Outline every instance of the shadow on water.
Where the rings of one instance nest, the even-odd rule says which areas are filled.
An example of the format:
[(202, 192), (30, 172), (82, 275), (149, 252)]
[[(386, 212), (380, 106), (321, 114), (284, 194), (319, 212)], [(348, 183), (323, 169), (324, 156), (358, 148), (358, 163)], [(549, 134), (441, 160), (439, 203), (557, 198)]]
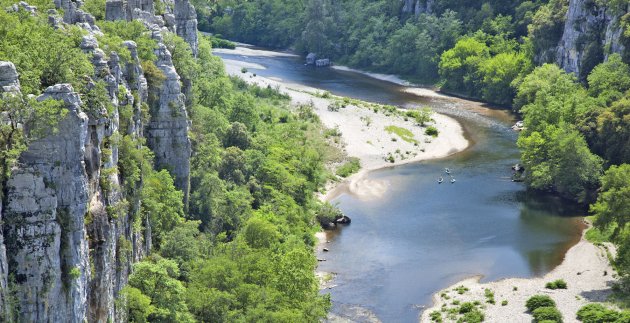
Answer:
[[(420, 98), (405, 92), (403, 87), (374, 79), (355, 73), (305, 67), (298, 58), (241, 56), (221, 53), (222, 57), (263, 65), (267, 69), (255, 71), (259, 75), (281, 79), (286, 82), (310, 86), (329, 91), (334, 94), (410, 108), (427, 105), (460, 121), (472, 145), (467, 150), (446, 158), (373, 171), (367, 175), (371, 179), (388, 182), (388, 191), (378, 200), (361, 200), (347, 193), (339, 195), (334, 201), (353, 221), (349, 227), (328, 234), (328, 252), (317, 256), (328, 260), (320, 263), (319, 270), (337, 273), (336, 287), (328, 290), (333, 301), (333, 312), (363, 320), (354, 313), (357, 306), (369, 310), (384, 322), (417, 322), (421, 308), (430, 304), (433, 293), (467, 277), (482, 275), (484, 281), (513, 277), (529, 277), (543, 275), (561, 263), (567, 250), (580, 239), (585, 211), (557, 198), (527, 192), (523, 184), (511, 182), (511, 166), (519, 161), (519, 153), (515, 143), (517, 136), (509, 127), (516, 119), (509, 111), (461, 99)], [(458, 181), (454, 184), (437, 184), (437, 178), (444, 175), (444, 167), (450, 167)]]

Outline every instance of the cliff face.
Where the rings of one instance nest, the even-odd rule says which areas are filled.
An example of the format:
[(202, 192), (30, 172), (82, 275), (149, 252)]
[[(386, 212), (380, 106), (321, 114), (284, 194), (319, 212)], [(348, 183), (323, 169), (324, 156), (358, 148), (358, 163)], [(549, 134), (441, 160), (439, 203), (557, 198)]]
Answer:
[[(141, 0), (125, 1), (107, 1), (106, 16), (112, 19), (143, 19), (159, 42), (156, 65), (167, 78), (160, 84), (149, 86), (143, 72), (134, 42), (126, 40), (123, 44), (131, 52), (131, 60), (123, 63), (114, 51), (108, 57), (100, 48), (95, 36), (101, 33), (91, 16), (80, 9), (82, 3), (69, 0), (55, 0), (56, 7), (64, 11), (63, 18), (50, 10), (49, 22), (56, 28), (63, 28), (64, 24), (75, 24), (88, 31), (80, 46), (84, 52), (91, 55), (94, 73), (87, 87), (94, 86), (100, 81), (105, 82), (112, 109), (88, 106), (70, 84), (58, 84), (47, 88), (38, 100), (52, 99), (63, 100), (68, 112), (58, 126), (59, 132), (52, 132), (30, 143), (7, 180), (0, 212), (3, 227), (0, 231), (0, 311), (20, 321), (37, 322), (94, 322), (125, 321), (124, 313), (117, 311), (115, 301), (119, 292), (127, 282), (132, 263), (141, 260), (150, 250), (150, 224), (147, 219), (140, 219), (145, 231), (134, 229), (133, 222), (138, 213), (140, 202), (137, 196), (126, 196), (117, 170), (119, 161), (118, 140), (122, 134), (137, 138), (145, 137), (156, 155), (156, 167), (169, 169), (176, 180), (176, 185), (187, 194), (191, 147), (188, 136), (189, 122), (179, 76), (167, 48), (161, 41), (161, 31), (175, 32), (180, 24), (182, 34), (196, 52), (197, 45), (194, 9), (187, 1), (181, 0), (181, 14), (177, 4), (173, 5), (174, 12), (155, 17), (152, 1)], [(11, 62), (0, 62), (0, 92), (20, 93), (18, 74)], [(124, 122), (125, 128), (121, 129), (119, 107), (131, 106), (132, 117)], [(142, 123), (142, 104), (149, 104), (151, 118), (148, 124)]]
[(413, 14), (418, 15), (423, 13), (432, 14), (434, 9), (435, 4), (435, 0), (402, 0), (402, 12), (408, 14)]
[(623, 52), (624, 48), (621, 41), (622, 31), (619, 19), (629, 11), (630, 5), (626, 5), (619, 8), (612, 8), (608, 6), (598, 6), (595, 2), (588, 0), (570, 0), (563, 35), (556, 52), (556, 62), (568, 72), (574, 73), (579, 77), (584, 77), (599, 63), (606, 59), (610, 54)]

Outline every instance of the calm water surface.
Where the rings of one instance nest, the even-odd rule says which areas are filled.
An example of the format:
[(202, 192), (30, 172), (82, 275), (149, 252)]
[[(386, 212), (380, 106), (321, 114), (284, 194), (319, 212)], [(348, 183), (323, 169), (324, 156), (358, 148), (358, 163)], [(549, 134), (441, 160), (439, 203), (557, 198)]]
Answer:
[[(463, 100), (445, 100), (421, 98), (401, 92), (403, 88), (394, 84), (373, 79), (355, 73), (305, 67), (300, 59), (287, 57), (258, 57), (220, 54), (226, 58), (265, 65), (266, 70), (256, 70), (256, 74), (327, 90), (335, 94), (411, 108), (426, 104), (438, 111), (452, 116), (461, 122), (473, 144), (465, 151), (447, 158), (374, 171), (368, 177), (389, 182), (389, 188), (383, 199), (364, 201), (344, 192), (333, 201), (354, 221), (344, 229), (329, 233), (329, 252), (320, 254), (326, 261), (320, 263), (319, 270), (337, 273), (335, 287), (329, 290), (333, 301), (333, 312), (343, 315), (348, 307), (358, 306), (368, 309), (384, 322), (416, 322), (423, 307), (431, 304), (431, 294), (464, 278), (479, 274), (487, 281), (510, 277), (529, 277), (546, 274), (561, 262), (567, 249), (579, 240), (584, 212), (561, 200), (526, 193), (524, 184), (510, 182), (511, 166), (519, 160), (515, 142), (517, 135), (509, 129), (514, 120), (508, 112)], [(448, 179), (443, 171), (448, 166), (457, 180), (456, 184), (437, 184), (436, 179), (441, 175)]]

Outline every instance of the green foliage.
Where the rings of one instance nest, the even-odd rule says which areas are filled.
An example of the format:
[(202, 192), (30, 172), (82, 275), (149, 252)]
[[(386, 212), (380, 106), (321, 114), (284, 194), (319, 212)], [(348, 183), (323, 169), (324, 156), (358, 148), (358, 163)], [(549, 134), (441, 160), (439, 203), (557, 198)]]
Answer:
[[(619, 166), (612, 166), (607, 170), (602, 178), (602, 183), (601, 192), (596, 203), (591, 206), (591, 211), (597, 218), (596, 224), (603, 227), (615, 224), (622, 230), (630, 219), (628, 215), (628, 210), (630, 210), (630, 201), (626, 198), (630, 192), (630, 165), (624, 164)], [(616, 236), (620, 233), (616, 231)]]
[(142, 293), (139, 289), (128, 286), (126, 286), (120, 291), (119, 298), (117, 301), (119, 309), (126, 313), (129, 322), (134, 322), (143, 323), (148, 322), (148, 318), (155, 310), (154, 306), (151, 305), (151, 299)]
[(399, 127), (394, 125), (390, 125), (385, 127), (385, 131), (389, 133), (390, 134), (395, 134), (402, 139), (407, 142), (412, 143), (417, 143), (417, 140), (415, 140), (414, 135), (411, 131), (405, 128)]
[[(19, 74), (22, 94), (38, 94), (49, 86), (60, 83), (69, 83), (78, 88), (79, 81), (84, 76), (93, 74), (93, 68), (86, 54), (82, 52), (78, 46), (81, 42), (83, 34), (80, 28), (71, 25), (64, 30), (57, 30), (50, 26), (44, 16), (32, 16), (23, 10), (16, 13), (10, 13), (4, 10), (0, 10), (0, 19), (3, 23), (0, 29), (0, 60), (9, 61), (14, 63)], [(44, 10), (44, 5), (37, 10)]]
[(439, 132), (436, 127), (430, 126), (426, 128), (425, 133), (425, 134), (433, 137), (437, 137), (439, 134)]
[(88, 0), (83, 2), (81, 9), (93, 15), (96, 20), (105, 20), (105, 15), (106, 1), (104, 0)]
[(630, 312), (626, 311), (619, 312), (615, 310), (607, 308), (601, 304), (597, 303), (593, 303), (582, 306), (578, 311), (577, 314), (577, 319), (585, 323), (610, 323), (625, 322), (630, 316)]
[(104, 34), (108, 35), (109, 38), (114, 36), (124, 41), (131, 40), (135, 42), (137, 46), (138, 55), (141, 61), (144, 62), (154, 61), (156, 58), (154, 51), (157, 47), (157, 42), (150, 37), (150, 33), (141, 21), (137, 20), (128, 21), (120, 20), (115, 21), (98, 21), (97, 24)]
[(417, 123), (422, 126), (425, 126), (426, 124), (434, 121), (432, 118), (433, 111), (429, 108), (425, 107), (419, 110), (409, 110), (405, 112), (405, 116), (412, 118), (414, 118)]
[[(194, 322), (193, 317), (189, 314), (187, 306), (185, 302), (186, 289), (182, 283), (178, 280), (179, 274), (177, 263), (171, 260), (160, 258), (153, 258), (141, 262), (134, 265), (133, 273), (129, 278), (129, 286), (141, 291), (141, 295), (134, 291), (131, 311), (135, 314), (141, 317), (146, 314), (149, 322)], [(146, 300), (143, 296), (148, 297), (153, 308), (146, 307)]]
[(458, 322), (477, 323), (483, 322), (485, 318), (484, 314), (478, 309), (473, 309), (473, 310), (464, 314), (458, 321)]
[(157, 172), (153, 172), (143, 179), (144, 184), (142, 189), (141, 198), (141, 206), (142, 214), (149, 219), (151, 227), (153, 241), (154, 245), (159, 246), (161, 241), (166, 233), (172, 230), (183, 221), (184, 214), (183, 211), (183, 194), (175, 188), (172, 177), (166, 170)]
[(545, 306), (543, 307), (539, 307), (532, 311), (532, 315), (534, 316), (534, 322), (551, 321), (561, 323), (562, 321), (562, 316), (559, 310), (554, 306)]
[(459, 40), (453, 48), (446, 51), (442, 54), (439, 66), (440, 75), (443, 81), (443, 88), (450, 90), (458, 90), (468, 95), (479, 95), (477, 93), (481, 80), (480, 76), (477, 72), (481, 63), (489, 57), (489, 49), (486, 44), (472, 37), (466, 37)]
[(555, 303), (549, 296), (545, 295), (534, 295), (527, 300), (525, 305), (526, 305), (528, 312), (532, 312), (538, 308), (545, 307), (555, 307), (556, 305)]
[(545, 288), (554, 290), (557, 289), (567, 289), (567, 284), (564, 280), (560, 279), (554, 281), (546, 283)]
[(600, 97), (607, 105), (621, 98), (626, 91), (630, 88), (630, 67), (622, 61), (620, 54), (612, 54), (607, 61), (597, 66), (593, 70), (588, 76), (589, 94), (594, 97)]
[(0, 126), (0, 189), (4, 188), (4, 186), (10, 175), (11, 170), (21, 153), (25, 151), (29, 143), (33, 141), (44, 137), (48, 135), (53, 135), (59, 133), (58, 124), (65, 117), (68, 112), (63, 101), (48, 99), (40, 101), (33, 99), (26, 101), (21, 96), (8, 93), (3, 93), (0, 102), (0, 113), (4, 119)]
[(570, 198), (580, 201), (587, 200), (589, 191), (597, 187), (602, 167), (602, 162), (601, 158), (591, 153), (583, 137), (567, 123), (562, 123), (558, 126), (548, 126), (541, 132), (534, 132), (527, 136), (521, 136), (517, 142), (522, 151), (522, 161), (528, 171), (526, 181), (532, 187), (538, 189), (552, 189)]
[(336, 170), (336, 174), (341, 177), (347, 177), (353, 174), (358, 172), (361, 168), (360, 160), (354, 157), (349, 159), (349, 161), (342, 165)]

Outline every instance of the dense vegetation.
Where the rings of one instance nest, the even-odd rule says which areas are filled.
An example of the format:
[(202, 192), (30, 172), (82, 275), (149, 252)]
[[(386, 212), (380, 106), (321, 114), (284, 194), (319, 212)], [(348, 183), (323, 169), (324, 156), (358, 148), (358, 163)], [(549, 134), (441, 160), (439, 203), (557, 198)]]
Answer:
[[(319, 295), (315, 276), (314, 233), (320, 227), (315, 215), (323, 206), (313, 197), (329, 175), (323, 166), (331, 151), (322, 134), (323, 130), (316, 115), (307, 106), (292, 110), (286, 97), (269, 88), (250, 87), (242, 81), (228, 77), (219, 58), (212, 55), (210, 40), (200, 38), (198, 59), (193, 57), (189, 46), (178, 36), (164, 32), (164, 42), (171, 52), (177, 71), (183, 79), (195, 81), (189, 111), (193, 126), (190, 134), (193, 144), (190, 206), (185, 208), (182, 192), (177, 190), (168, 171), (153, 169), (153, 155), (141, 138), (126, 134), (115, 134), (111, 143), (119, 146), (119, 168), (103, 170), (101, 187), (106, 195), (113, 189), (108, 183), (107, 176), (119, 173), (124, 199), (106, 210), (111, 217), (130, 215), (135, 230), (142, 230), (146, 218), (151, 224), (153, 253), (133, 267), (133, 271), (117, 302), (132, 322), (316, 322), (326, 315), (329, 304), (328, 296)], [(44, 15), (32, 15), (23, 10), (14, 14), (0, 9), (0, 59), (14, 62), (20, 75), (23, 98), (6, 95), (2, 98), (0, 112), (11, 120), (0, 127), (0, 180), (4, 183), (17, 158), (30, 141), (56, 131), (57, 121), (64, 116), (63, 102), (49, 101), (37, 102), (28, 98), (57, 83), (70, 83), (82, 95), (83, 109), (89, 116), (100, 111), (109, 115), (114, 109), (104, 83), (88, 81), (94, 72), (90, 55), (83, 53), (78, 47), (85, 32), (73, 26), (58, 30), (49, 26)], [(165, 76), (154, 66), (156, 43), (141, 22), (97, 22), (104, 34), (97, 39), (107, 56), (116, 51), (124, 63), (132, 57), (121, 41), (135, 40), (148, 84), (160, 82)], [(127, 129), (134, 118), (134, 108), (122, 96), (119, 101), (120, 129)], [(102, 8), (88, 1), (85, 7), (98, 17)], [(52, 2), (35, 2), (41, 10), (52, 7)], [(149, 118), (149, 107), (142, 104), (144, 122)], [(119, 241), (121, 250), (131, 249), (129, 241)], [(26, 122), (28, 131), (20, 126)]]
[(286, 98), (270, 89), (250, 88), (240, 81), (226, 77), (219, 59), (211, 55), (209, 41), (201, 40), (198, 60), (193, 58), (187, 45), (175, 35), (167, 43), (173, 54), (175, 66), (195, 80), (193, 105), (191, 110), (193, 151), (189, 213), (184, 211), (181, 193), (172, 188), (172, 181), (165, 171), (151, 174), (145, 182), (141, 200), (144, 210), (159, 224), (153, 229), (155, 253), (135, 267), (124, 294), (128, 313), (141, 321), (185, 321), (224, 322), (244, 321), (280, 322), (315, 321), (326, 314), (329, 303), (328, 298), (318, 295), (318, 285), (313, 273), (316, 263), (313, 253), (316, 202), (313, 196), (325, 180), (323, 165), (327, 150), (317, 118), (305, 107), (298, 114), (288, 111)]
[[(630, 217), (630, 103), (630, 61), (628, 51), (610, 56), (602, 63), (609, 48), (600, 47), (597, 34), (584, 34), (579, 45), (585, 50), (579, 79), (551, 63), (555, 61), (555, 49), (563, 33), (569, 1), (561, 0), (512, 1), (490, 0), (462, 1), (436, 0), (431, 10), (416, 15), (402, 10), (403, 1), (257, 0), (252, 1), (220, 0), (209, 3), (200, 0), (202, 28), (236, 40), (272, 47), (292, 47), (300, 53), (314, 52), (322, 56), (331, 57), (338, 63), (376, 71), (400, 74), (416, 81), (438, 84), (442, 89), (512, 107), (523, 116), (525, 127), (518, 141), (526, 171), (525, 181), (530, 188), (552, 192), (585, 205), (591, 204), (597, 230), (620, 246), (616, 263), (618, 271), (626, 278), (630, 272), (630, 233), (627, 227)], [(589, 6), (604, 6), (613, 14), (621, 12), (628, 1), (590, 1)], [(626, 33), (620, 39), (625, 44), (630, 43), (630, 19), (627, 14), (620, 22)], [(630, 283), (620, 287), (627, 290)]]
[[(403, 10), (403, 0), (358, 1), (302, 0), (295, 1), (279, 0), (257, 0), (253, 1), (223, 0), (209, 2), (198, 0), (197, 4), (201, 29), (219, 34), (232, 39), (265, 46), (285, 48), (293, 46), (300, 53), (315, 52), (321, 56), (330, 57), (339, 63), (375, 71), (399, 74), (423, 83), (438, 83), (443, 89), (505, 105), (511, 105), (520, 81), (534, 68), (534, 62), (550, 62), (555, 59), (553, 50), (562, 35), (568, 2), (561, 0), (512, 1), (492, 0), (461, 1), (436, 0), (430, 10), (416, 15)], [(595, 46), (596, 34), (583, 39), (584, 46), (591, 48), (583, 68), (587, 74), (603, 57), (602, 50)], [(614, 9), (621, 5), (616, 2), (604, 3)]]

